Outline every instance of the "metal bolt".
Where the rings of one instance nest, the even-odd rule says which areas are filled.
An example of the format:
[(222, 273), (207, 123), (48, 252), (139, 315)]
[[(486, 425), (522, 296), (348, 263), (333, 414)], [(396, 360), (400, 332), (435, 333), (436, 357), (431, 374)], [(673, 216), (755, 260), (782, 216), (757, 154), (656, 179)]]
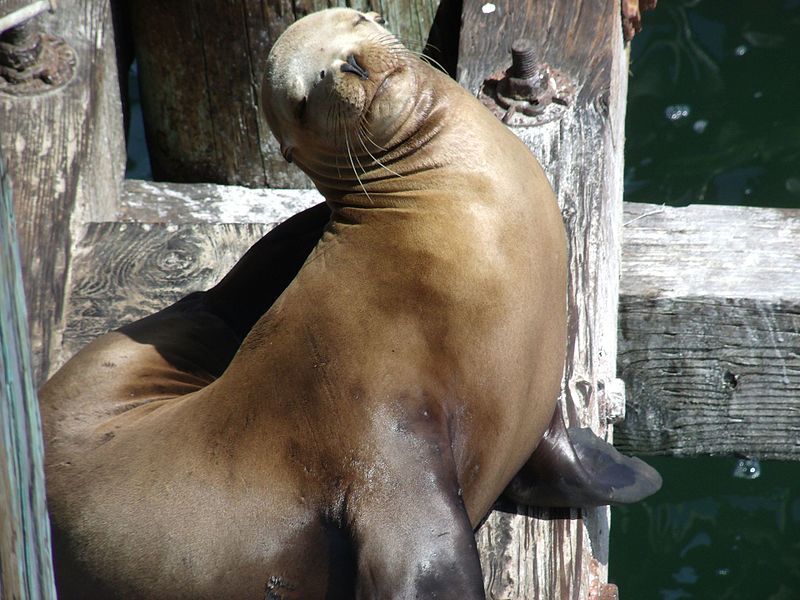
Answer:
[(34, 65), (41, 55), (41, 36), (37, 27), (32, 21), (27, 21), (0, 34), (0, 64), (20, 71), (29, 68)]
[(537, 63), (535, 49), (532, 42), (521, 38), (514, 42), (511, 49), (512, 59), (511, 76), (516, 78), (527, 79), (534, 77), (537, 70)]
[[(0, 93), (16, 96), (31, 96), (50, 91), (67, 84), (74, 76), (76, 61), (75, 52), (60, 38), (41, 31), (32, 17), (39, 13), (34, 12), (33, 15), (12, 13), (14, 25), (0, 32)], [(6, 27), (10, 21), (6, 18), (0, 21)], [(43, 1), (37, 4), (48, 6), (47, 2)]]

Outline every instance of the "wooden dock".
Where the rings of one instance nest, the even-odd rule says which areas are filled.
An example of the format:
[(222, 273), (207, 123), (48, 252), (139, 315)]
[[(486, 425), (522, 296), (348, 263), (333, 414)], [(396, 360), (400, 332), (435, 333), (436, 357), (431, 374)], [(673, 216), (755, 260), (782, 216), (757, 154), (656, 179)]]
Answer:
[[(616, 429), (617, 443), (628, 452), (682, 454), (739, 452), (755, 456), (798, 458), (800, 414), (795, 402), (800, 386), (800, 290), (797, 283), (800, 212), (698, 207), (679, 209), (621, 203), (627, 61), (623, 36), (622, 8), (630, 18), (631, 2), (500, 0), (494, 2), (398, 0), (396, 14), (388, 20), (409, 39), (429, 30), (440, 61), (473, 94), (484, 92), (484, 81), (510, 65), (509, 47), (516, 38), (532, 41), (539, 59), (565, 79), (565, 99), (537, 120), (505, 114), (510, 125), (539, 157), (558, 195), (570, 239), (570, 345), (562, 403), (568, 418), (610, 438), (613, 424), (628, 416)], [(148, 12), (146, 6), (113, 15), (107, 0), (59, 0), (57, 12), (36, 17), (36, 28), (64, 39), (75, 54), (74, 73), (67, 85), (28, 96), (0, 91), (0, 154), (6, 157), (12, 182), (33, 360), (33, 379), (38, 383), (91, 338), (214, 283), (273, 224), (320, 199), (304, 177), (281, 161), (258, 108), (257, 77), (269, 45), (292, 20), (328, 3), (298, 0), (290, 11), (272, 0), (266, 13), (244, 10), (221, 17), (222, 2), (208, 1), (208, 12)], [(607, 584), (609, 509), (546, 511), (503, 506), (477, 531), (488, 598), (614, 598), (617, 591)], [(150, 144), (158, 173), (172, 183), (123, 181), (124, 123), (118, 73), (131, 59), (130, 39), (138, 44)], [(51, 598), (45, 583), (34, 593), (4, 568), (0, 587), (8, 597)], [(46, 531), (41, 528), (36, 547), (42, 561), (31, 566), (36, 580), (48, 581)], [(14, 503), (2, 495), (0, 523), (18, 518)], [(170, 59), (205, 56), (205, 63), (175, 70)], [(28, 404), (27, 412), (35, 447), (38, 423)], [(188, 104), (196, 108), (189, 120), (174, 117)], [(8, 565), (11, 551), (3, 544), (0, 564)], [(41, 467), (34, 459), (29, 467), (34, 483)], [(220, 40), (237, 40), (225, 55)], [(178, 33), (159, 35), (156, 25)], [(179, 82), (164, 82), (174, 70)], [(725, 429), (734, 436), (708, 435)], [(0, 297), (4, 311), (11, 295)]]

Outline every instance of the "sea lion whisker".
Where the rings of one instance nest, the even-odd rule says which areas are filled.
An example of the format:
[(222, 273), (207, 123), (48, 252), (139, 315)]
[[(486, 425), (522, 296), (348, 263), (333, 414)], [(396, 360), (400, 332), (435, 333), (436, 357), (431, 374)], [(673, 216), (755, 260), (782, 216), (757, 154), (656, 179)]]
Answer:
[[(358, 138), (362, 146), (365, 151), (374, 162), (382, 168), (393, 175), (400, 178), (404, 177), (404, 176), (391, 169), (383, 163), (369, 151), (364, 141), (364, 137), (363, 138), (361, 134), (362, 132), (361, 129), (358, 133)], [(365, 131), (363, 136), (368, 137)]]
[(447, 69), (438, 61), (432, 57), (427, 55), (422, 52), (418, 52), (405, 48), (404, 50), (409, 54), (416, 57), (421, 60), (437, 68), (443, 72), (447, 74)]
[(365, 115), (362, 115), (360, 121), (359, 130), (363, 135), (374, 147), (376, 149), (381, 152), (387, 152), (388, 148), (377, 143), (373, 138), (372, 134), (369, 130), (366, 117)]
[(335, 124), (334, 114), (334, 110), (337, 108), (335, 103), (329, 102), (328, 101), (328, 105), (326, 117), (326, 123), (331, 124)]
[(346, 144), (347, 152), (351, 165), (354, 174), (359, 184), (371, 205), (374, 204), (361, 179), (358, 174), (354, 163), (352, 154), (349, 142), (349, 138), (345, 130), (345, 140)]
[[(354, 145), (351, 148), (352, 155), (361, 170), (363, 175), (367, 175), (367, 170), (362, 163), (360, 159), (360, 155)], [(345, 134), (345, 138), (349, 143), (349, 135)], [(353, 133), (355, 133), (357, 138), (358, 136), (357, 131)]]
[(398, 45), (402, 46), (406, 48), (420, 43), (420, 39), (412, 39), (412, 36), (402, 36), (388, 31), (379, 35), (382, 41), (390, 41)]
[[(379, 47), (383, 50), (388, 51), (389, 55), (392, 56), (397, 55), (398, 51), (407, 49), (393, 34), (383, 34), (374, 38), (374, 40)], [(387, 65), (390, 67), (394, 65)]]
[(371, 135), (368, 131), (362, 131), (363, 139), (370, 143), (376, 151), (381, 152), (386, 152), (389, 150), (385, 147), (375, 142)]

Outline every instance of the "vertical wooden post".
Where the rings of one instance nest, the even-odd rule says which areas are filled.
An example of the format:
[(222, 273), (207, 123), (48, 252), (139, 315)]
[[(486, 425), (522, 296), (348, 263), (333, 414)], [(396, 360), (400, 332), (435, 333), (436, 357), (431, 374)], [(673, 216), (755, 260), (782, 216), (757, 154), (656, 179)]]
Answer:
[(260, 90), (268, 51), (281, 33), (297, 19), (311, 12), (334, 6), (344, 6), (381, 12), (397, 35), (414, 49), (422, 50), (435, 14), (438, 0), (396, 0), (389, 2), (374, 0), (246, 0), (208, 0), (204, 2), (165, 2), (161, 0), (138, 0), (130, 5), (141, 88), (142, 104), (152, 169), (156, 179), (181, 182), (212, 182), (256, 187), (295, 188), (313, 188), (309, 179), (294, 165), (288, 165), (282, 157), (266, 123), (261, 106)]
[(59, 0), (57, 12), (39, 17), (30, 25), (54, 40), (47, 68), (63, 67), (67, 77), (57, 85), (46, 84), (40, 77), (38, 87), (0, 86), (0, 144), (14, 186), (20, 257), (27, 301), (35, 385), (42, 383), (59, 360), (60, 334), (65, 289), (72, 243), (84, 221), (113, 219), (124, 172), (125, 152), (111, 15), (108, 0)]
[(50, 543), (49, 525), (45, 504), (42, 439), (37, 401), (32, 382), (27, 323), (10, 187), (3, 160), (0, 155), (0, 598), (42, 600), (55, 599)]
[[(616, 371), (616, 338), (622, 204), (622, 171), (627, 58), (623, 46), (619, 1), (579, 0), (572, 1), (464, 0), (458, 70), (459, 82), (477, 95), (485, 78), (510, 65), (509, 48), (519, 38), (532, 42), (539, 59), (568, 78), (574, 86), (573, 98), (555, 119), (540, 125), (512, 127), (543, 164), (559, 199), (566, 224), (570, 248), (569, 309), (569, 344), (562, 403), (568, 421), (590, 427), (600, 435), (610, 436), (609, 421), (620, 412)], [(593, 598), (604, 592), (607, 577), (609, 508), (561, 511), (541, 511), (518, 507), (516, 513), (494, 512), (478, 533), (488, 597), (493, 598)]]

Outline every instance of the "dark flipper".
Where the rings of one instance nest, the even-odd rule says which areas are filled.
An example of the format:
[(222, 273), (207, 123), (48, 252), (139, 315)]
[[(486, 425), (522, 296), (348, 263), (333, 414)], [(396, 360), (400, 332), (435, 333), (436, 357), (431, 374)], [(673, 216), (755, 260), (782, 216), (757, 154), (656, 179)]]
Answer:
[(331, 212), (324, 201), (291, 217), (276, 227), (250, 248), (225, 277), (222, 281), (205, 293), (204, 304), (215, 314), (221, 318), (243, 338), (257, 321), (270, 307), (296, 276), (311, 251), (319, 241), (330, 219)]
[(574, 427), (566, 428), (560, 408), (557, 408), (547, 432), (530, 458), (506, 489), (503, 495), (517, 503), (543, 507), (585, 507), (636, 502), (660, 490), (662, 480), (657, 471), (639, 459), (621, 454), (610, 444), (602, 440), (589, 429)]
[(355, 596), (357, 600), (396, 599), (477, 600), (486, 598), (476, 542), (457, 479), (447, 415), (434, 404), (404, 397), (404, 405), (409, 412), (382, 433), (380, 477), (371, 478), (366, 486), (357, 483), (351, 484), (345, 504), (348, 525), (358, 558), (357, 588)]

